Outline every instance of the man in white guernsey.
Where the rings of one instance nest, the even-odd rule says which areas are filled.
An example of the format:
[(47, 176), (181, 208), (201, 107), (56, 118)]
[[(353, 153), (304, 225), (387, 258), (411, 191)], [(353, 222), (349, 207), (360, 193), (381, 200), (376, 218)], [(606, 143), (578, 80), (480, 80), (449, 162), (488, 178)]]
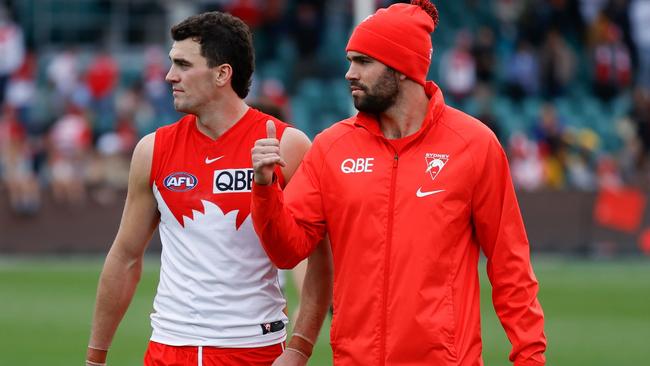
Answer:
[(257, 365), (306, 365), (331, 300), (331, 261), (329, 247), (325, 241), (310, 257), (301, 298), (301, 309), (290, 341), (286, 344), (286, 302), (280, 289), (277, 270), (265, 253), (253, 228), (250, 213), (251, 181), (253, 174), (250, 152), (256, 140), (267, 136), (267, 121), (272, 121), (284, 164), (274, 173), (281, 185), (290, 179), (311, 143), (303, 133), (268, 115), (248, 106), (244, 100), (249, 91), (254, 64), (252, 37), (249, 29), (239, 18), (220, 12), (209, 12), (190, 17), (173, 27), (171, 32), (174, 42), (169, 54), (172, 64), (165, 79), (172, 85), (175, 109), (187, 114), (178, 121), (142, 138), (133, 152), (126, 203), (118, 232), (106, 259), (100, 279), (86, 360), (86, 366), (105, 365), (114, 334), (131, 301), (141, 274), (144, 252), (155, 229), (159, 228), (162, 244), (160, 277), (151, 320), (153, 331), (144, 359), (144, 365), (220, 366)]

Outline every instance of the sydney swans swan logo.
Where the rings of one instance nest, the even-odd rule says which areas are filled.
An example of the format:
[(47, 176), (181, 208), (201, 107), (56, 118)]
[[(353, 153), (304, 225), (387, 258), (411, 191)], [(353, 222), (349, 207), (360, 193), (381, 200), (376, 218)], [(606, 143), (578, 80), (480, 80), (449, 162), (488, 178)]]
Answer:
[[(449, 154), (442, 154), (426, 153), (425, 156), (426, 167), (425, 172), (429, 174), (432, 180), (434, 180), (442, 170), (447, 163), (449, 159)], [(416, 196), (420, 198), (439, 193), (446, 191), (443, 189), (439, 190), (425, 191), (424, 192), (420, 186), (416, 192)]]

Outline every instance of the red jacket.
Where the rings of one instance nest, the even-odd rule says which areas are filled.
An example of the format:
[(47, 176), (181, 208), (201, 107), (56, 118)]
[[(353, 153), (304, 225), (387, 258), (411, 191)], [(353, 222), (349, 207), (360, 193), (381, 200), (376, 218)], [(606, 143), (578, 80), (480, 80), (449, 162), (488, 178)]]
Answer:
[(482, 365), (478, 275), (479, 247), (486, 253), (488, 275), (493, 287), (494, 307), (513, 346), (510, 358), (516, 366), (543, 365), (546, 340), (543, 329), (543, 313), (537, 299), (538, 285), (530, 263), (528, 243), (510, 176), (506, 157), (497, 139), (485, 125), (469, 116), (444, 104), (442, 92), (430, 81), (425, 89), (431, 98), (423, 125), (416, 134), (397, 140), (388, 140), (383, 136), (375, 119), (363, 113), (335, 124), (319, 135), (283, 194), (277, 185), (253, 187), (252, 211), (255, 228), (271, 260), (280, 267), (290, 268), (307, 256), (325, 233), (329, 234), (334, 262), (334, 315), (330, 333), (335, 365)]

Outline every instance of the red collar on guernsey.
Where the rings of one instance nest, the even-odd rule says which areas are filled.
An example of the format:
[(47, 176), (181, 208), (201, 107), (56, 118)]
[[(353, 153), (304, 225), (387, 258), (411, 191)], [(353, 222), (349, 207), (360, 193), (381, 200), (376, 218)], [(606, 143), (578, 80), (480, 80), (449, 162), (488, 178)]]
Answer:
[(395, 146), (404, 147), (412, 141), (416, 140), (427, 132), (433, 124), (439, 120), (445, 107), (444, 98), (440, 89), (433, 81), (427, 81), (425, 85), (425, 94), (429, 97), (428, 110), (421, 127), (416, 133), (403, 138), (391, 140), (386, 139), (380, 129), (376, 115), (363, 112), (359, 112), (354, 120), (354, 124), (364, 128), (373, 134), (389, 141)]

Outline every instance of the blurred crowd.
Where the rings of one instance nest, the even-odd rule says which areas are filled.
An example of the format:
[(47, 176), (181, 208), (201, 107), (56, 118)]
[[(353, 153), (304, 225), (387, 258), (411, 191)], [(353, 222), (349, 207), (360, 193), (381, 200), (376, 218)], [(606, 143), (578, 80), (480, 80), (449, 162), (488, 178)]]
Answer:
[[(650, 186), (650, 0), (463, 0), (455, 2), (437, 2), (442, 20), (434, 36), (434, 63), (429, 77), (441, 85), (449, 103), (472, 114), (494, 130), (509, 155), (513, 179), (518, 190), (571, 189), (594, 191), (601, 187)], [(164, 79), (168, 68), (167, 45), (142, 45), (140, 73), (126, 77), (119, 53), (66, 46), (46, 53), (39, 46), (25, 41), (24, 30), (0, 4), (0, 194), (7, 195), (15, 213), (29, 215), (38, 213), (42, 194), (48, 194), (61, 205), (83, 205), (89, 198), (101, 203), (110, 202), (126, 187), (130, 155), (139, 137), (179, 118), (173, 107), (170, 90)], [(205, 2), (197, 10), (226, 10), (246, 21), (254, 31), (257, 67), (250, 103), (305, 127), (323, 113), (312, 105), (305, 106), (302, 86), (305, 80), (314, 80), (321, 93), (339, 97), (348, 108), (327, 115), (331, 123), (352, 113), (345, 83), (336, 84), (345, 90), (327, 90), (329, 80), (343, 80), (345, 69), (344, 46), (352, 21), (352, 1), (335, 2), (296, 0), (234, 0)], [(377, 1), (377, 6), (387, 6), (389, 1)], [(314, 111), (312, 116), (297, 111)]]
[[(450, 103), (472, 112), (495, 131), (509, 154), (514, 182), (519, 189), (531, 190), (548, 189), (575, 189), (593, 191), (603, 187), (620, 187), (628, 185), (648, 187), (650, 178), (650, 0), (558, 0), (536, 1), (497, 0), (490, 3), (485, 17), (493, 19), (479, 25), (473, 30), (460, 28), (454, 35), (451, 47), (443, 53), (438, 78), (445, 89)], [(484, 2), (465, 0), (466, 11), (479, 12)]]

